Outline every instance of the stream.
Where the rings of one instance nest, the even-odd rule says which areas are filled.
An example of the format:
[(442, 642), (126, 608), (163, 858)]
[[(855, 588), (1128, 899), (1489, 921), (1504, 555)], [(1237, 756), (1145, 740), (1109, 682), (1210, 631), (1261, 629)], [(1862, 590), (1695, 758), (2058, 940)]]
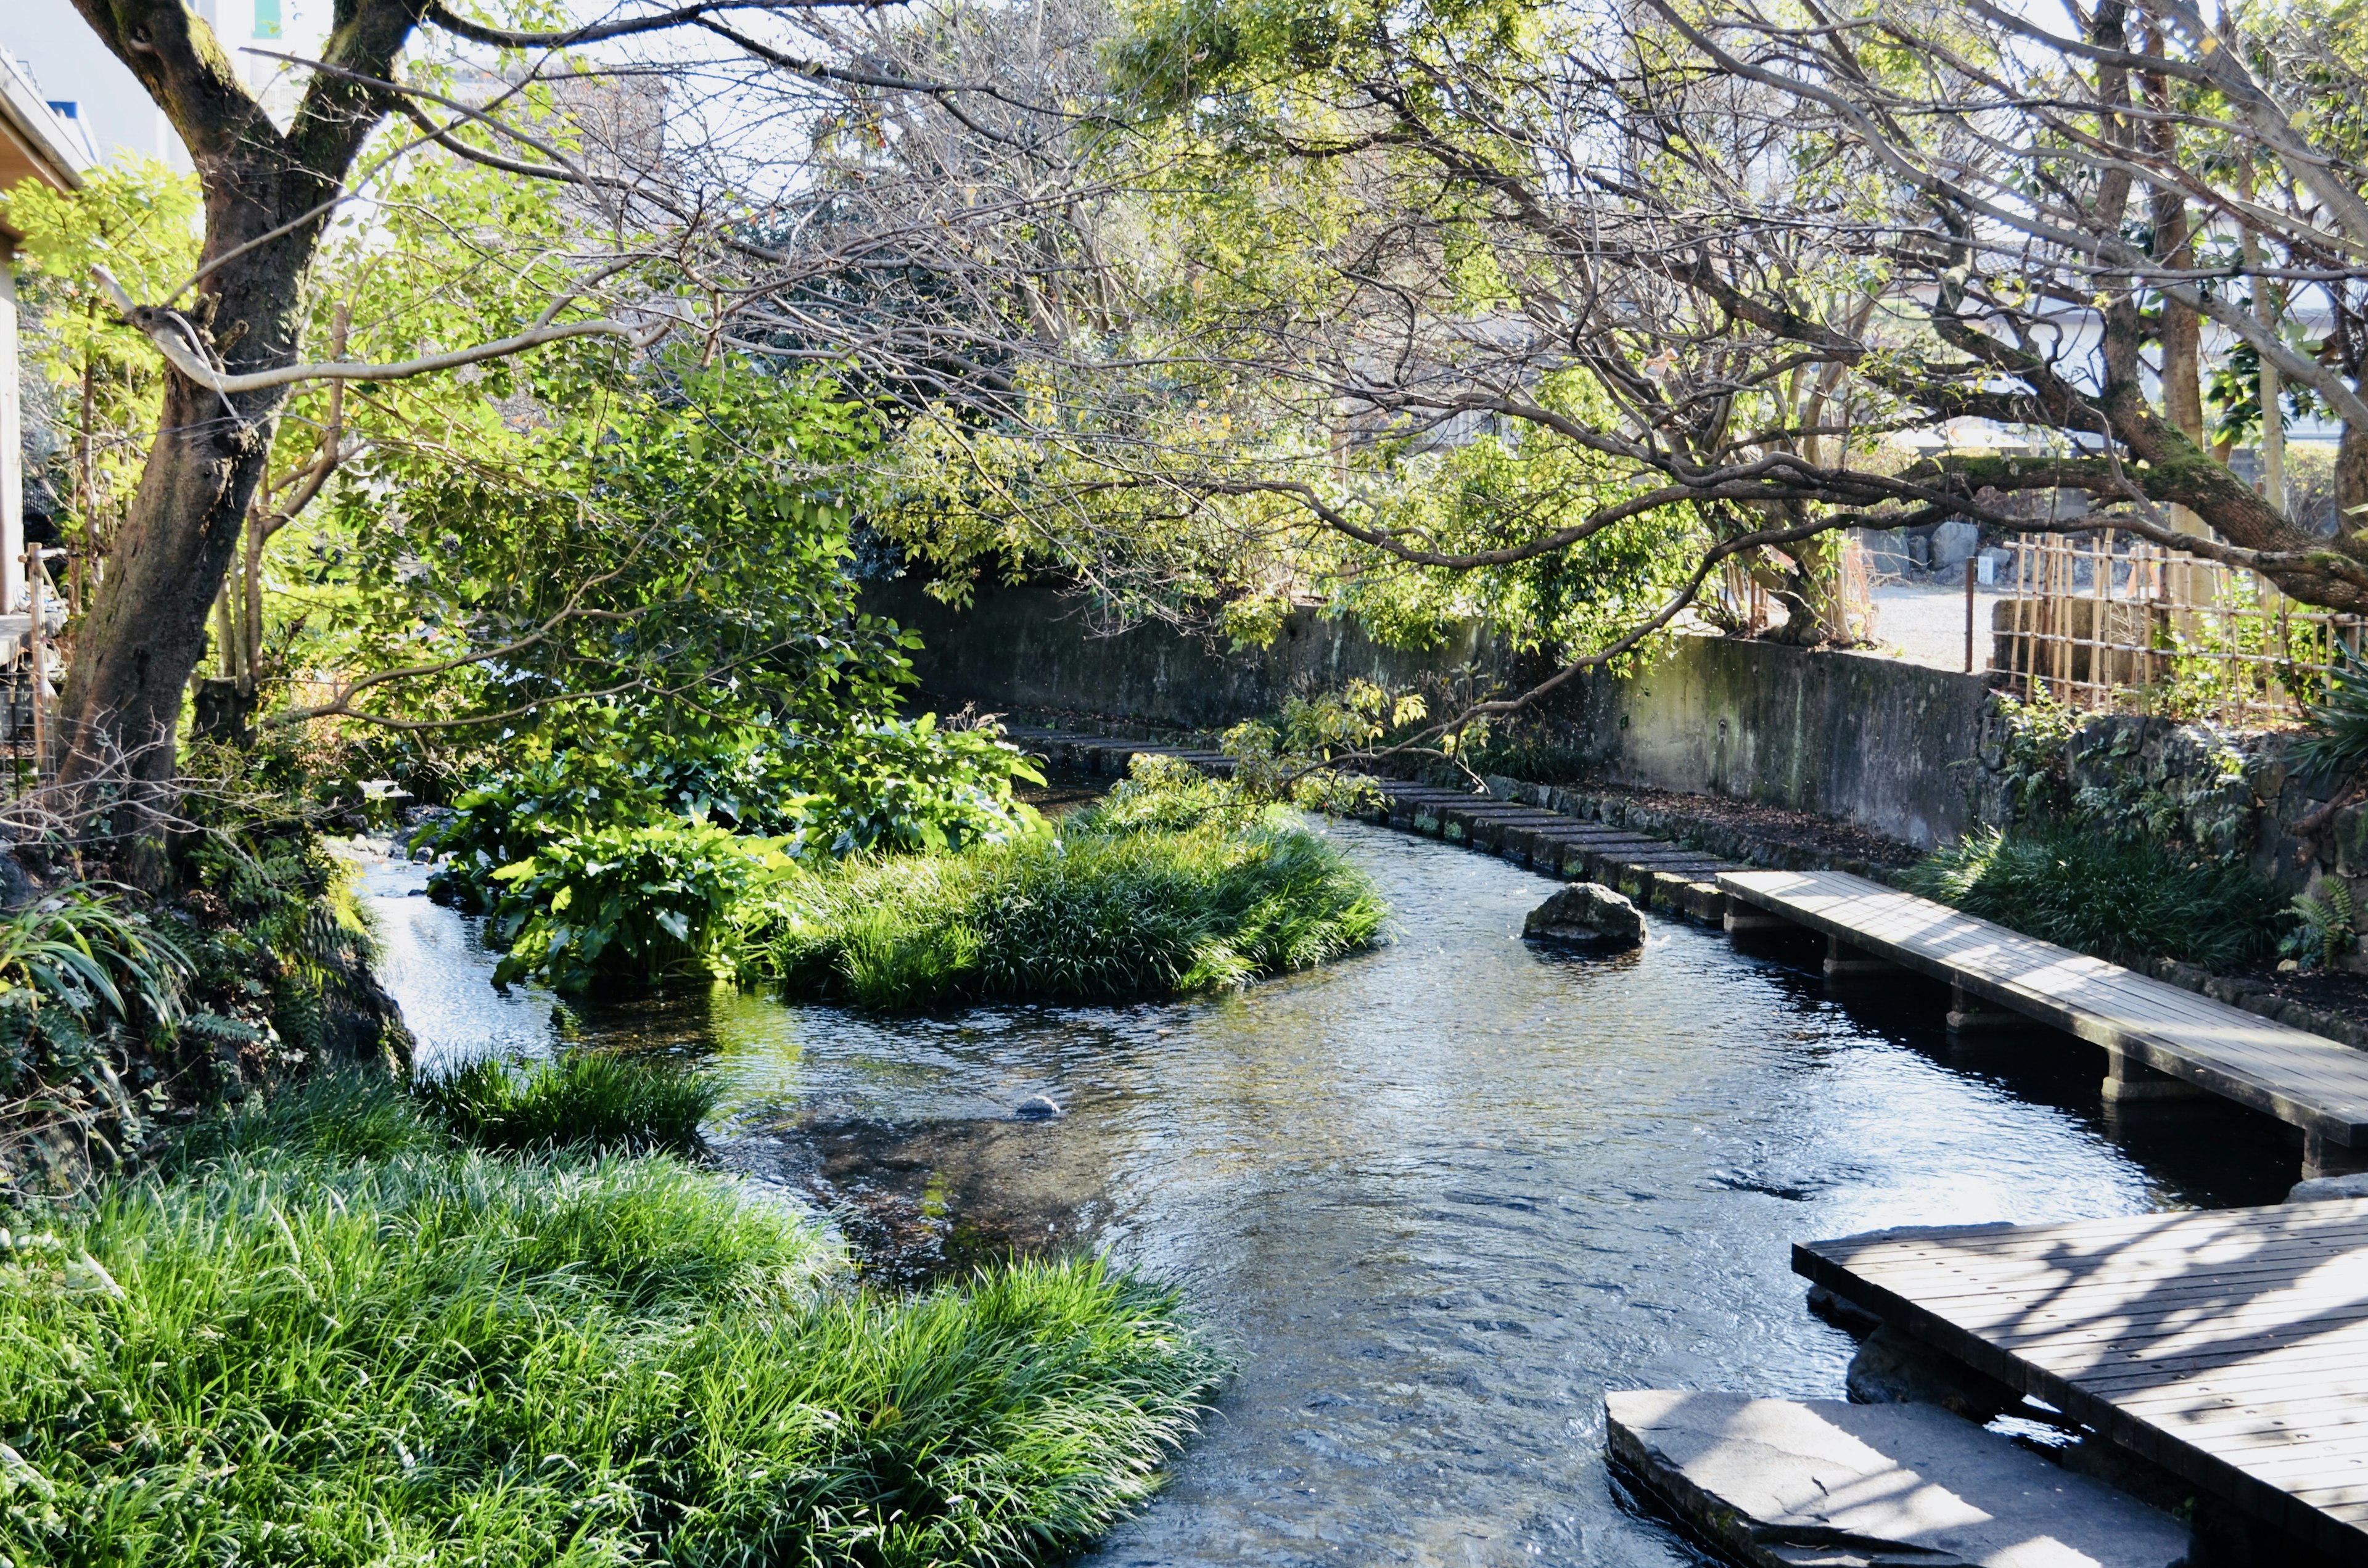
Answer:
[[(2047, 1032), (1953, 1047), (1932, 995), (1840, 1003), (1797, 965), (1736, 951), (1719, 933), (1659, 918), (1640, 954), (1577, 959), (1524, 946), (1520, 920), (1554, 884), (1497, 859), (1352, 823), (1324, 826), (1381, 884), (1397, 912), (1391, 944), (1320, 971), (1184, 1003), (1093, 1008), (997, 1007), (889, 1019), (720, 991), (586, 1012), (587, 1040), (710, 1055), (732, 1086), (710, 1134), (721, 1164), (825, 1210), (882, 1282), (910, 1285), (1018, 1246), (1089, 1247), (1180, 1284), (1231, 1346), (1239, 1372), (1155, 1506), (1087, 1560), (1098, 1564), (1672, 1564), (1702, 1561), (1670, 1531), (1624, 1506), (1602, 1462), (1601, 1394), (1607, 1387), (1688, 1386), (1839, 1398), (1852, 1341), (1806, 1312), (1789, 1244), (1895, 1225), (2038, 1221), (2278, 1199), (2294, 1175), (2283, 1129), (2218, 1102), (2161, 1108), (2110, 1128), (2097, 1108), (2101, 1053)], [(381, 977), (403, 1006), (427, 1070), (489, 1051), (549, 1051), (555, 1037), (549, 997), (490, 989), (492, 960), (461, 918), (416, 895), (425, 869), (379, 860), (363, 881), (387, 950)], [(1035, 1121), (1014, 1114), (1040, 1095), (1065, 1114)]]

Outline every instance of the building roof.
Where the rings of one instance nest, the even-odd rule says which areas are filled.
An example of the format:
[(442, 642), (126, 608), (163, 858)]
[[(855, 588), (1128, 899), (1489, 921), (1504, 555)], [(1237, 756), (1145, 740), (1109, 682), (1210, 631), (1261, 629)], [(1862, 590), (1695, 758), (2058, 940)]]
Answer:
[[(30, 179), (39, 179), (63, 192), (81, 188), (82, 175), (93, 163), (85, 138), (50, 107), (28, 72), (6, 51), (0, 50), (0, 192)], [(13, 240), (16, 236), (0, 224), (0, 235)]]

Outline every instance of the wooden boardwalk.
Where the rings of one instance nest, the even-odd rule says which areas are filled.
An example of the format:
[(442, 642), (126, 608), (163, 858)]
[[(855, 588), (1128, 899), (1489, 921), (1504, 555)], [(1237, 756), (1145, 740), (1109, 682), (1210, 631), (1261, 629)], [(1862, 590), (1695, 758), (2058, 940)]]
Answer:
[(1794, 1269), (1940, 1350), (2051, 1405), (2209, 1493), (2350, 1562), (2368, 1564), (2368, 1199), (2041, 1225), (1901, 1231), (1795, 1245)]
[(1723, 872), (1718, 880), (1733, 902), (1758, 907), (1854, 948), (1960, 987), (1965, 994), (2055, 1027), (2108, 1050), (2119, 1081), (2133, 1069), (2157, 1073), (2276, 1117), (2306, 1133), (2305, 1172), (2311, 1176), (2358, 1168), (2368, 1155), (2368, 1053), (1861, 878), (1835, 871), (1754, 871)]

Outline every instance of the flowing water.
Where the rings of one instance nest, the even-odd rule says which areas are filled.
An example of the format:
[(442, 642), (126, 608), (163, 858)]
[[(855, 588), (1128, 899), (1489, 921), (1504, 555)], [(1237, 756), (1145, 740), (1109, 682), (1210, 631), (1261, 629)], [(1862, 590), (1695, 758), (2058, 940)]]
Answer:
[[(876, 1275), (894, 1284), (1020, 1245), (1089, 1246), (1180, 1283), (1234, 1347), (1239, 1372), (1158, 1503), (1098, 1552), (1096, 1563), (1668, 1564), (1698, 1561), (1670, 1531), (1623, 1506), (1600, 1458), (1606, 1387), (1686, 1386), (1838, 1398), (1851, 1342), (1805, 1312), (1789, 1244), (1891, 1225), (2054, 1220), (2277, 1199), (2294, 1163), (2280, 1128), (2214, 1102), (2109, 1128), (2096, 1110), (2101, 1054), (2055, 1035), (1950, 1047), (1932, 994), (1840, 1003), (1796, 965), (1737, 952), (1717, 933), (1662, 921), (1641, 954), (1581, 960), (1525, 947), (1516, 933), (1551, 884), (1500, 861), (1351, 824), (1326, 828), (1380, 881), (1398, 913), (1391, 945), (1317, 971), (1190, 1003), (1106, 1008), (990, 1008), (892, 1020), (720, 993), (596, 1013), (584, 1025), (597, 1039), (711, 1053), (734, 1085), (713, 1139), (726, 1165), (825, 1208)], [(496, 999), (459, 919), (413, 895), (419, 871), (383, 864), (368, 880), (390, 947), (387, 977), (432, 1063), (488, 1049), (549, 1050), (549, 998)], [(1014, 1114), (1042, 1095), (1064, 1112), (1038, 1121)]]

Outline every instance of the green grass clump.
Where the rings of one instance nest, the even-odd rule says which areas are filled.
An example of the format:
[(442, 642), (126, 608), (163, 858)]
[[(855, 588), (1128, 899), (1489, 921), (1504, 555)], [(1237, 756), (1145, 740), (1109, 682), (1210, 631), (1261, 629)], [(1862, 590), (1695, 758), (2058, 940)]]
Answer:
[(213, 1128), (157, 1173), (116, 1187), (86, 1210), (38, 1223), (0, 1212), (0, 1555), (17, 1564), (401, 1565), (704, 1563), (1015, 1564), (1062, 1560), (1143, 1501), (1213, 1384), (1217, 1358), (1167, 1290), (1087, 1261), (1014, 1266), (911, 1300), (884, 1300), (833, 1285), (834, 1253), (810, 1229), (723, 1177), (662, 1156), (623, 1157), (573, 1150), (523, 1160), (467, 1148), (389, 1085), (330, 1081)]
[(1908, 869), (1902, 881), (1908, 890), (2043, 939), (2128, 964), (2165, 956), (2216, 969), (2238, 967), (2273, 951), (2284, 916), (2281, 899), (2265, 881), (2246, 869), (2188, 854), (2150, 840), (2120, 842), (2092, 829), (2072, 826), (1978, 829)]
[(580, 1144), (627, 1152), (689, 1152), (699, 1145), (700, 1125), (719, 1099), (722, 1084), (713, 1074), (689, 1065), (597, 1051), (572, 1051), (554, 1062), (526, 1064), (483, 1060), (444, 1077), (416, 1080), (413, 1092), (433, 1117), (472, 1143), (491, 1149), (538, 1150)]
[(1148, 823), (1116, 825), (1087, 812), (1058, 836), (1041, 835), (942, 856), (899, 856), (843, 861), (807, 881), (770, 940), (765, 969), (793, 994), (843, 997), (868, 1007), (904, 1008), (957, 1000), (1097, 1001), (1173, 994), (1316, 965), (1373, 941), (1388, 909), (1370, 880), (1318, 834), (1258, 814), (1203, 811), (1193, 801), (1144, 809)]

